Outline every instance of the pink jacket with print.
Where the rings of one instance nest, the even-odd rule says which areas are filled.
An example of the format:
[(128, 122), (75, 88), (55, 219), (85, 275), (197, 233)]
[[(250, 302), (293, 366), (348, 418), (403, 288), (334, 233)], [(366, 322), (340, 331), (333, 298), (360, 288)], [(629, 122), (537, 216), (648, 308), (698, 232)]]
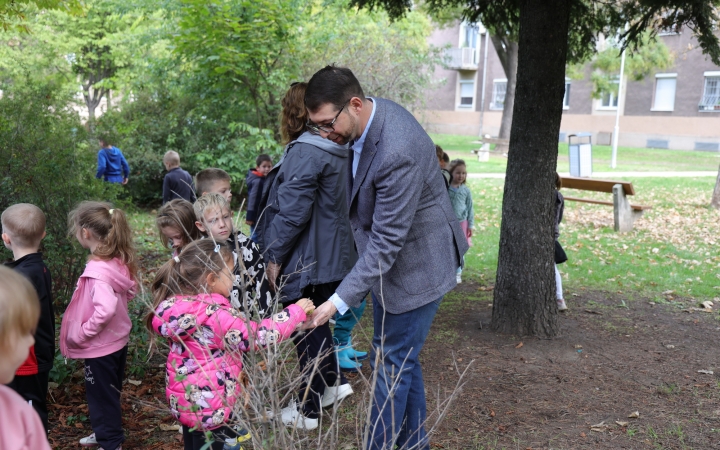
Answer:
[(209, 430), (217, 428), (232, 418), (232, 408), (241, 392), (242, 352), (248, 351), (252, 341), (255, 348), (274, 344), (290, 337), (297, 325), (307, 318), (302, 308), (294, 304), (260, 323), (248, 320), (231, 307), (228, 299), (218, 294), (200, 294), (196, 296), (181, 296), (166, 298), (157, 308), (152, 323), (153, 332), (169, 339), (170, 349), (166, 366), (166, 394), (172, 414), (184, 425)]
[(60, 352), (66, 357), (79, 359), (105, 356), (123, 348), (128, 342), (132, 325), (128, 312), (128, 303), (135, 295), (135, 282), (131, 277), (127, 266), (117, 258), (110, 260), (92, 260), (88, 262), (84, 271), (79, 280), (71, 301), (63, 316), (60, 335)]

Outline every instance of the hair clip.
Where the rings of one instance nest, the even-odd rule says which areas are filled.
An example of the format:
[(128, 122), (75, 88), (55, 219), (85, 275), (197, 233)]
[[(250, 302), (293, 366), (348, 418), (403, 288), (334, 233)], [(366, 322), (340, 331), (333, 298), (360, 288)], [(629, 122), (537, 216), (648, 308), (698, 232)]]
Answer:
[(112, 216), (114, 212), (114, 209), (109, 209), (109, 214)]
[(180, 258), (178, 256), (174, 256), (173, 259), (176, 263), (180, 263)]
[(220, 244), (216, 244), (215, 249), (214, 247), (214, 252), (217, 253), (220, 251)]

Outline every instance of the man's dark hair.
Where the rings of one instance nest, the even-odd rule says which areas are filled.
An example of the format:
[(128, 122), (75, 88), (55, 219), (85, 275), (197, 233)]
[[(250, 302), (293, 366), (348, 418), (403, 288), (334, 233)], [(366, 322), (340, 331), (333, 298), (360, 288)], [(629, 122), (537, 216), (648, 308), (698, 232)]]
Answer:
[(365, 97), (359, 82), (350, 69), (329, 65), (315, 73), (308, 83), (304, 99), (305, 105), (309, 111), (314, 112), (318, 111), (324, 104), (331, 103), (339, 110), (353, 97), (357, 97), (364, 101)]
[(265, 154), (260, 154), (256, 159), (256, 167), (259, 167), (262, 163), (266, 161), (271, 163), (272, 165), (272, 160), (269, 155)]

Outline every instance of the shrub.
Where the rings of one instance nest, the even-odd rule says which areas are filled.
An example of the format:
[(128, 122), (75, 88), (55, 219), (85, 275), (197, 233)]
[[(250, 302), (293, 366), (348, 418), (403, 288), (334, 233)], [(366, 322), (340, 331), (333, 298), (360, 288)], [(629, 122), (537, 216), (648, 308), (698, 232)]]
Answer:
[[(4, 93), (0, 101), (0, 211), (13, 204), (24, 202), (35, 204), (43, 210), (47, 218), (46, 230), (47, 235), (42, 244), (45, 260), (53, 277), (53, 290), (57, 311), (63, 311), (68, 302), (86, 262), (86, 252), (80, 249), (67, 235), (67, 214), (79, 201), (92, 199), (114, 202), (121, 187), (95, 179), (96, 165), (96, 154), (88, 145), (86, 131), (80, 122), (78, 115), (70, 106), (71, 99), (58, 96), (56, 89), (49, 85), (22, 88), (2, 86)], [(12, 254), (3, 247), (1, 256), (11, 258)]]

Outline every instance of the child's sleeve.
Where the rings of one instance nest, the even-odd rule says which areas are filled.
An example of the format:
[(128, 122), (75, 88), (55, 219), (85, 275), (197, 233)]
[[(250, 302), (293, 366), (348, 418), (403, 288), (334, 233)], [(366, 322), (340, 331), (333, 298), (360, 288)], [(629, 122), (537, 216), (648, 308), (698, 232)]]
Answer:
[(98, 170), (97, 168), (96, 178), (101, 179), (106, 169), (106, 159), (104, 155), (104, 152), (102, 150), (98, 152), (97, 162)]
[(120, 151), (122, 169), (123, 169), (124, 178), (128, 178), (129, 177), (130, 169), (126, 159), (125, 159), (124, 155)]
[(255, 211), (255, 208), (257, 201), (258, 196), (260, 195), (259, 190), (259, 184), (257, 181), (253, 181), (248, 184), (248, 195), (246, 217), (247, 221), (255, 222), (257, 219), (257, 211)]
[[(238, 241), (240, 252), (239, 259), (241, 258), (245, 269), (243, 272), (243, 279), (246, 289), (246, 294), (251, 303), (256, 301), (258, 310), (262, 318), (268, 317), (273, 309), (273, 297), (268, 280), (265, 274), (265, 262), (256, 244), (242, 233), (238, 233)], [(240, 244), (241, 238), (246, 240)]]
[(215, 343), (219, 348), (223, 348), (227, 351), (247, 351), (251, 348), (258, 349), (283, 341), (290, 337), (298, 325), (306, 319), (306, 315), (303, 309), (293, 303), (282, 311), (258, 323), (233, 313), (227, 309), (221, 308), (206, 320), (213, 323), (215, 332)]
[(469, 188), (466, 186), (467, 191), (466, 204), (466, 208), (468, 212), (468, 218), (467, 216), (468, 224), (468, 228), (471, 229), (473, 228), (474, 220), (474, 208), (473, 203), (472, 194)]

